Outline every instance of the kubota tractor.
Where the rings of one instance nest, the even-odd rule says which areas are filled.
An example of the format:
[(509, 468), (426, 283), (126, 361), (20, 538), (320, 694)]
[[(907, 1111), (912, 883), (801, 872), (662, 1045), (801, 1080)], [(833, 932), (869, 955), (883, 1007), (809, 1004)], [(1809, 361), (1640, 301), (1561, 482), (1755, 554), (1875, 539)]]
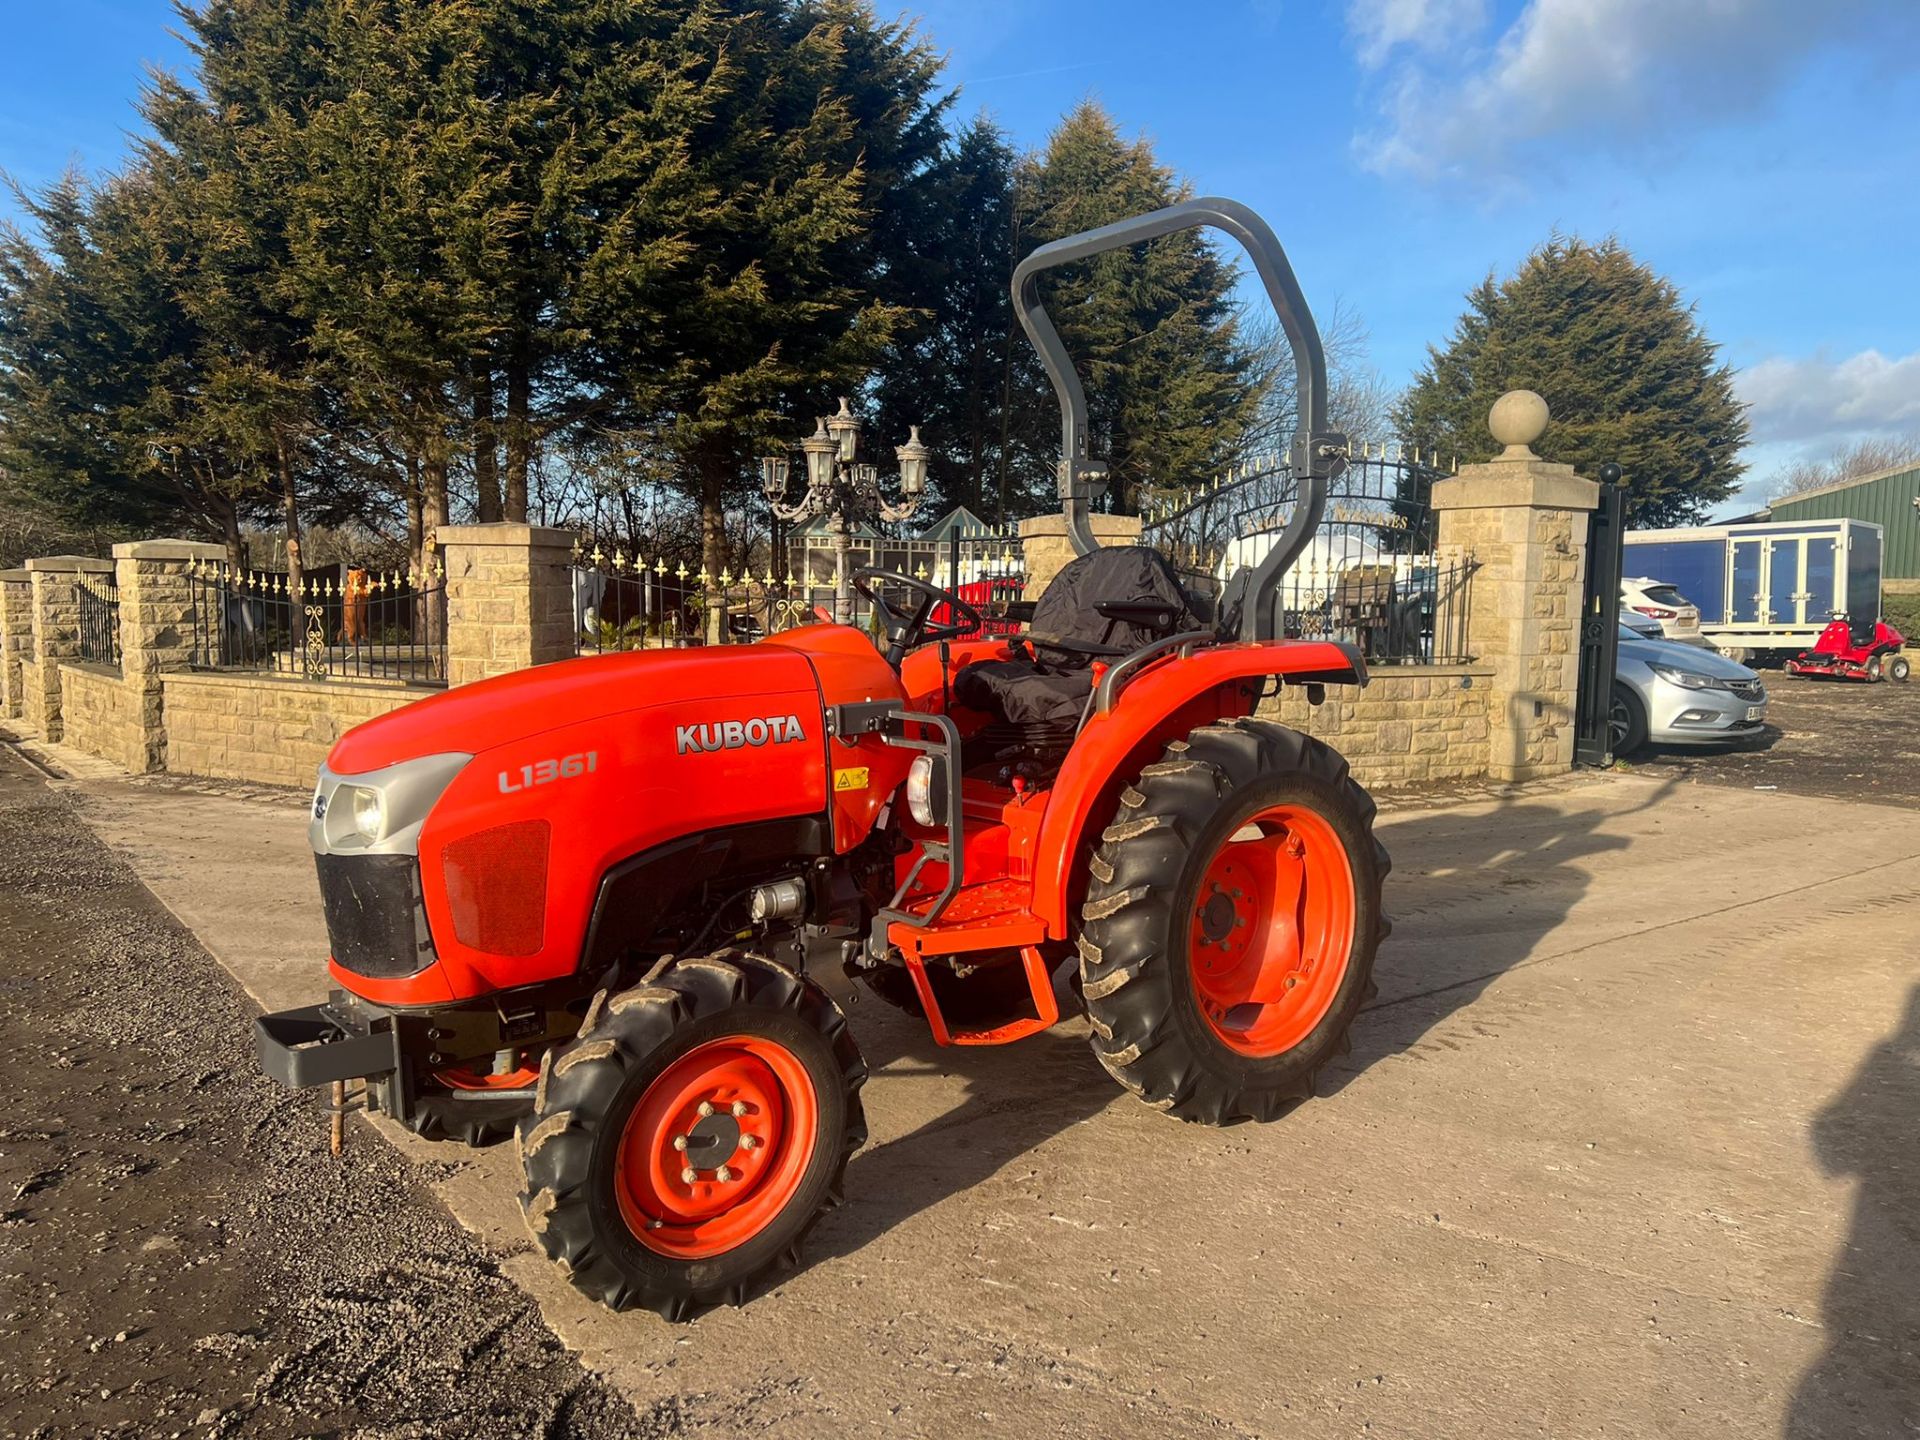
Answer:
[[(1309, 1093), (1370, 992), (1386, 857), (1372, 835), (1373, 803), (1326, 744), (1252, 714), (1281, 685), (1365, 684), (1358, 651), (1338, 643), (1281, 639), (1280, 577), (1316, 526), (1345, 442), (1327, 430), (1321, 345), (1286, 258), (1263, 221), (1234, 202), (1201, 199), (1042, 247), (1015, 270), (1018, 308), (1062, 401), (1062, 507), (1077, 556), (1045, 589), (1023, 634), (981, 636), (974, 606), (917, 578), (867, 570), (855, 582), (886, 619), (886, 649), (848, 625), (810, 624), (744, 647), (614, 654), (543, 666), (446, 691), (356, 728), (335, 745), (318, 780), (310, 823), (337, 987), (326, 1004), (261, 1018), (257, 1038), (266, 1069), (289, 1086), (365, 1079), (368, 1105), (427, 1135), (481, 1143), (517, 1130), (531, 1233), (583, 1291), (616, 1308), (645, 1304), (667, 1315), (742, 1296), (838, 1199), (848, 1155), (863, 1142), (862, 1059), (840, 1008), (807, 969), (823, 953), (881, 996), (923, 1014), (938, 1044), (1008, 1044), (1059, 1022), (1063, 992), (1085, 1011), (1094, 1056), (1125, 1089), (1176, 1118), (1212, 1124), (1270, 1119)], [(1213, 600), (1190, 593), (1163, 555), (1142, 546), (1101, 549), (1090, 534), (1085, 395), (1039, 300), (1035, 279), (1047, 268), (1202, 224), (1245, 244), (1294, 348), (1299, 376), (1294, 507), (1272, 553)], [(1072, 958), (1078, 982), (1056, 991), (1055, 973)]]

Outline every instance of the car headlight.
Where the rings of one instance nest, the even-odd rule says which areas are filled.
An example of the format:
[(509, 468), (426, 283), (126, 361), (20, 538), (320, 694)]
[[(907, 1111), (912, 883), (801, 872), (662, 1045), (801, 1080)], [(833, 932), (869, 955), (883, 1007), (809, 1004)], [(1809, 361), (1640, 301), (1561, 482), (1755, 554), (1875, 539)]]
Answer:
[(424, 756), (374, 771), (342, 777), (322, 766), (309, 831), (310, 844), (316, 853), (368, 852), (394, 854), (417, 854), (419, 829), (435, 803), (472, 757), (462, 752)]
[(1691, 690), (1724, 689), (1724, 682), (1711, 677), (1661, 664), (1652, 664), (1648, 667), (1659, 677), (1681, 688)]

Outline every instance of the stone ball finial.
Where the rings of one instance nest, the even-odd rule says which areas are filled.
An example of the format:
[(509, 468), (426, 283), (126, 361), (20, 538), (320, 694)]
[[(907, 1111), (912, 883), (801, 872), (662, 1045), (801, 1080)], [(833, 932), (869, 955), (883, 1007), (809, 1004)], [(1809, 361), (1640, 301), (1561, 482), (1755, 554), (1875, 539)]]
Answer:
[(1544, 433), (1550, 418), (1547, 402), (1537, 393), (1527, 390), (1514, 390), (1504, 394), (1492, 405), (1488, 419), (1489, 429), (1494, 439), (1504, 446), (1503, 459), (1524, 459), (1532, 457), (1531, 445)]

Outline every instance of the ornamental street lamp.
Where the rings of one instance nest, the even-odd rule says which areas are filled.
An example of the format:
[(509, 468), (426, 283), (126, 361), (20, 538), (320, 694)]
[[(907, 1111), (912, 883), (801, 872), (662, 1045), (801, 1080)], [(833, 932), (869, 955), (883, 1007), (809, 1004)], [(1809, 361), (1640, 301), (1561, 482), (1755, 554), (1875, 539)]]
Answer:
[(804, 524), (824, 516), (832, 516), (835, 565), (835, 621), (852, 623), (852, 597), (848, 565), (853, 527), (870, 516), (889, 523), (908, 521), (917, 512), (924, 497), (929, 450), (920, 440), (917, 426), (910, 427), (910, 440), (895, 449), (902, 500), (891, 504), (882, 489), (877, 466), (856, 461), (861, 425), (843, 397), (836, 415), (820, 418), (815, 433), (797, 443), (806, 464), (806, 491), (795, 503), (785, 500), (791, 467), (785, 456), (771, 456), (761, 459), (762, 491), (776, 517), (791, 524)]

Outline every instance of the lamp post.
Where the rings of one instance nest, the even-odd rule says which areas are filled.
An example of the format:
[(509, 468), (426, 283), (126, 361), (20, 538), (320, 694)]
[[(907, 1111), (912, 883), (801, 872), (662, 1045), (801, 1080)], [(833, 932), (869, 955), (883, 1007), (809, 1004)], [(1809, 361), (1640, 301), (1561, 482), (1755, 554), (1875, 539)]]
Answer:
[(924, 497), (929, 450), (919, 439), (918, 426), (910, 427), (910, 440), (895, 449), (902, 500), (891, 504), (882, 489), (877, 466), (856, 461), (861, 425), (843, 397), (837, 414), (819, 419), (815, 433), (798, 442), (806, 470), (806, 489), (796, 502), (785, 501), (791, 466), (786, 456), (769, 456), (761, 460), (762, 491), (775, 516), (790, 524), (804, 524), (823, 516), (832, 516), (835, 565), (835, 621), (844, 624), (852, 623), (852, 602), (848, 563), (853, 525), (869, 515), (890, 523), (908, 520), (917, 512)]

